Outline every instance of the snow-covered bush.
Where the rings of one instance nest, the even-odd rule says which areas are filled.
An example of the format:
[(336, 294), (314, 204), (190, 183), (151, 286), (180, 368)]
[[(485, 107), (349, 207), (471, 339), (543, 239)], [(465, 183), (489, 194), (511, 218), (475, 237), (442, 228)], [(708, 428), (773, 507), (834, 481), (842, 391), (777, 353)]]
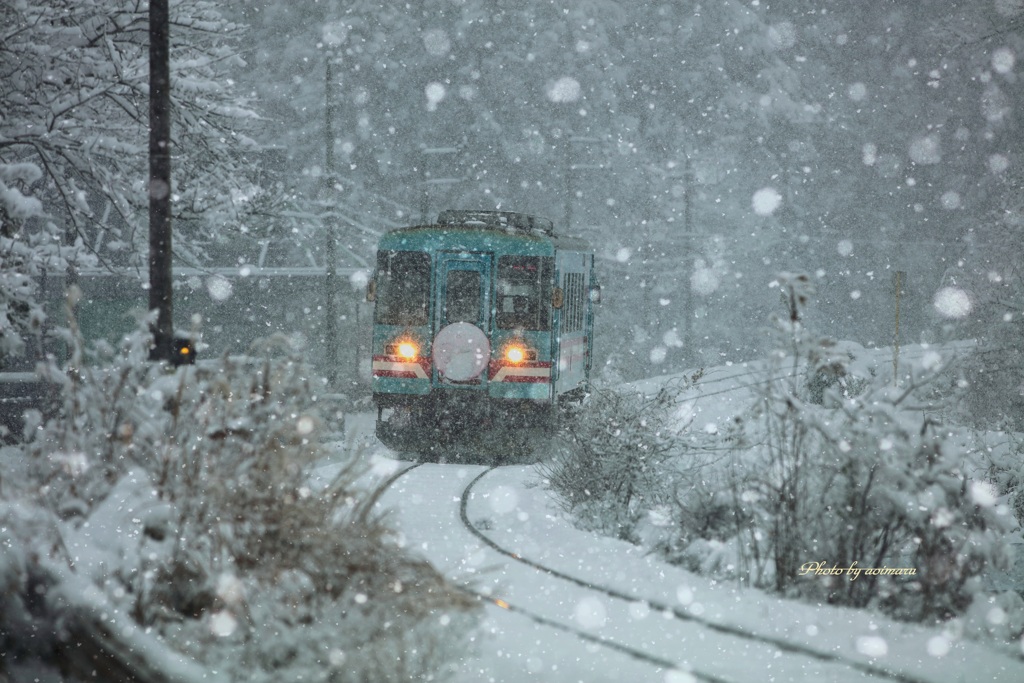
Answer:
[(679, 419), (677, 397), (680, 389), (666, 387), (653, 396), (632, 392), (597, 388), (590, 394), (578, 412), (563, 428), (559, 439), (556, 458), (540, 466), (542, 475), (580, 525), (635, 542), (639, 524), (671, 495), (674, 478), (665, 474), (679, 463), (669, 463), (688, 450), (688, 445), (681, 437), (689, 423)]
[(284, 337), (259, 342), (246, 359), (226, 359), (170, 371), (147, 361), (149, 336), (143, 330), (127, 339), (121, 352), (101, 346), (90, 360), (75, 341), (68, 372), (52, 373), (64, 383), (64, 411), (58, 420), (36, 425), (30, 452), (43, 499), (66, 529), (64, 542), (77, 558), (74, 569), (104, 588), (118, 608), (198, 660), (250, 680), (406, 681), (438, 677), (464, 651), (476, 613), (475, 603), (426, 563), (402, 550), (373, 506), (379, 494), (356, 483), (364, 469), (358, 453), (350, 451), (338, 474), (325, 487), (313, 483), (309, 466), (322, 459), (315, 386), (306, 366), (290, 352)]
[(1006, 190), (994, 196), (990, 215), (976, 227), (973, 238), (981, 248), (967, 261), (968, 267), (954, 275), (952, 267), (948, 280), (955, 286), (949, 290), (970, 295), (971, 314), (955, 322), (957, 333), (976, 342), (975, 348), (964, 364), (963, 375), (967, 385), (962, 404), (965, 415), (979, 428), (1024, 432), (1024, 292), (1024, 271), (1021, 267), (1023, 242), (1020, 237), (1024, 224), (1024, 194), (1019, 190), (1024, 184), (1024, 172), (1014, 166), (1004, 179)]
[[(28, 351), (31, 357), (41, 355), (41, 336), (46, 318), (39, 296), (37, 278), (47, 271), (55, 273), (65, 270), (70, 262), (81, 260), (79, 247), (62, 246), (62, 236), (59, 229), (44, 213), (42, 202), (29, 191), (41, 179), (42, 171), (33, 163), (6, 163), (0, 156), (0, 370)], [(35, 349), (26, 349), (26, 342), (34, 342)]]
[(811, 350), (806, 370), (805, 388), (808, 401), (820, 405), (825, 402), (826, 392), (830, 390), (836, 392), (840, 397), (849, 398), (857, 395), (862, 392), (877, 374), (876, 369), (866, 361), (867, 355), (860, 345), (850, 341), (837, 342), (830, 339), (821, 339), (816, 348)]
[[(782, 339), (774, 366), (747, 419), (739, 424), (734, 456), (702, 475), (712, 488), (731, 497), (734, 536), (710, 544), (674, 548), (677, 558), (696, 568), (727, 566), (732, 574), (779, 591), (852, 606), (875, 605), (901, 618), (948, 617), (963, 612), (972, 601), (982, 572), (1007, 561), (1005, 535), (1013, 518), (984, 481), (972, 481), (965, 470), (965, 453), (928, 414), (938, 413), (931, 384), (945, 375), (938, 354), (927, 357), (928, 368), (912, 367), (900, 388), (876, 379), (856, 397), (834, 395), (823, 408), (806, 402), (800, 375), (802, 363), (811, 368), (822, 347), (802, 326), (802, 308), (808, 297), (809, 280), (801, 276), (783, 276), (779, 279), (790, 305), (788, 318), (776, 321)], [(820, 576), (803, 571), (809, 563), (824, 563), (826, 567), (914, 569), (911, 575), (860, 574), (850, 571)], [(723, 548), (731, 550), (728, 563), (710, 561), (710, 553), (722, 554)], [(686, 505), (678, 505), (677, 521), (687, 524)]]
[(986, 476), (995, 486), (1000, 496), (1004, 496), (1018, 523), (1024, 527), (1024, 434), (1013, 432), (995, 432), (999, 443), (992, 445), (984, 443), (984, 438), (979, 438), (979, 450), (984, 453), (987, 460)]

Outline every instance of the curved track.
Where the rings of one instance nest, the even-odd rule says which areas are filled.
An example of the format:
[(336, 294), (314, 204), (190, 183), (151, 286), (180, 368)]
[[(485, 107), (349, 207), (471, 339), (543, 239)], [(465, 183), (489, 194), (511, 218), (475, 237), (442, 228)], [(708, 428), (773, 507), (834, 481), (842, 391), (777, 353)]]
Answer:
[[(679, 665), (673, 661), (622, 643), (591, 634), (505, 600), (489, 596), (465, 586), (460, 586), (461, 590), (479, 601), (496, 605), (509, 612), (520, 614), (536, 624), (570, 634), (592, 644), (624, 654), (654, 667), (668, 671), (679, 670)], [(460, 501), (460, 515), (466, 527), (489, 546), (508, 556), (520, 559), (487, 539), (471, 524), (466, 516), (466, 507), (470, 489), (484, 474), (496, 468), (491, 468), (483, 471), (467, 485)], [(406, 468), (398, 470), (379, 484), (375, 498), (375, 502), (385, 490), (401, 477), (425, 464), (417, 463)], [(693, 680), (711, 683), (729, 683), (726, 679), (694, 671), (688, 669), (687, 673)]]
[[(583, 575), (558, 569), (520, 554), (517, 549), (502, 545), (471, 519), (475, 505), (470, 504), (477, 491), (487, 475), (505, 468), (467, 466), (427, 465), (422, 477), (408, 476), (414, 484), (403, 490), (397, 485), (394, 494), (423, 497), (419, 504), (436, 512), (427, 526), (420, 526), (415, 542), (428, 541), (433, 552), (441, 536), (446, 538), (450, 551), (442, 554), (441, 565), (459, 561), (459, 553), (474, 554), (496, 553), (513, 562), (499, 565), (487, 558), (487, 570), (501, 594), (468, 586), (462, 589), (478, 599), (539, 625), (584, 641), (588, 646), (618, 653), (635, 661), (634, 666), (649, 667), (654, 680), (675, 681), (669, 672), (681, 672), (681, 679), (712, 683), (738, 683), (749, 679), (766, 665), (776, 680), (893, 681), (900, 683), (930, 683), (948, 678), (931, 670), (930, 675), (918, 674), (904, 659), (899, 669), (861, 660), (839, 652), (751, 630), (729, 622), (701, 616), (664, 601), (596, 582)], [(608, 606), (608, 626), (595, 628), (573, 617), (573, 606), (583, 600), (597, 600)], [(657, 619), (644, 634), (634, 633), (632, 621), (614, 618), (641, 606)], [(393, 486), (422, 465), (414, 464), (391, 475), (386, 483)], [(445, 487), (424, 488), (424, 483), (446, 481)], [(658, 638), (646, 637), (653, 624), (658, 631)], [(451, 528), (457, 504), (460, 523)], [(550, 579), (529, 579), (539, 574)], [(436, 535), (429, 529), (444, 529)]]
[[(470, 522), (467, 511), (469, 498), (475, 485), (496, 468), (492, 467), (478, 474), (465, 488), (460, 500), (460, 518), (463, 525), (482, 542), (495, 551), (517, 562), (559, 579), (611, 598), (632, 603), (643, 601), (653, 610), (668, 615), (677, 620), (693, 622), (714, 631), (750, 641), (754, 641), (775, 647), (782, 651), (805, 656), (824, 662), (838, 663), (877, 678), (891, 680), (901, 683), (930, 683), (925, 679), (899, 672), (894, 672), (863, 662), (856, 661), (828, 652), (823, 652), (781, 639), (753, 633), (731, 625), (715, 622), (689, 613), (677, 607), (659, 601), (628, 595), (617, 589), (600, 585), (549, 567), (525, 557), (500, 545)], [(722, 680), (713, 676), (690, 670), (690, 674), (702, 680)], [(587, 636), (575, 629), (570, 629), (580, 635)]]

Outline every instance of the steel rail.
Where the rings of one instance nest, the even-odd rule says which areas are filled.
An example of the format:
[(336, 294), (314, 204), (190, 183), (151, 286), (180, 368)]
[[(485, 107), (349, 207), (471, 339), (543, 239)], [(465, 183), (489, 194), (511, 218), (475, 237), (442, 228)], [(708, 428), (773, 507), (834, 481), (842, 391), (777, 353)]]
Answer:
[[(735, 626), (714, 621), (688, 613), (677, 607), (657, 600), (629, 595), (617, 589), (592, 582), (552, 568), (507, 549), (486, 535), (470, 522), (467, 510), (469, 497), (475, 485), (497, 467), (490, 467), (479, 474), (465, 486), (460, 503), (460, 516), (463, 524), (471, 533), (493, 550), (515, 561), (559, 579), (612, 598), (632, 603), (645, 603), (653, 610), (670, 615), (677, 620), (691, 622), (723, 634), (776, 647), (783, 651), (808, 657), (824, 662), (841, 664), (872, 676), (884, 678), (901, 683), (930, 683), (934, 682), (903, 672), (891, 671), (875, 665), (850, 659), (834, 653), (817, 650), (800, 644), (766, 635), (754, 633)], [(689, 671), (691, 675), (697, 676), (695, 672)]]

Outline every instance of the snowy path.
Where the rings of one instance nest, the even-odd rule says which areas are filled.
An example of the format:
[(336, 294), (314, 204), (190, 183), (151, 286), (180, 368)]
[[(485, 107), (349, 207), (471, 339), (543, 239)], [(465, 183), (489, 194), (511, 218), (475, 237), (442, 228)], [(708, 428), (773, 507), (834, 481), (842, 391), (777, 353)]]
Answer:
[[(408, 544), (452, 578), (492, 597), (484, 622), (485, 637), (475, 658), (465, 661), (457, 682), (488, 681), (511, 683), (538, 680), (581, 681), (765, 681), (845, 681), (888, 680), (940, 682), (1024, 680), (1024, 661), (930, 630), (885, 620), (860, 611), (801, 604), (705, 579), (645, 557), (634, 546), (574, 529), (554, 508), (532, 467), (504, 467), (486, 473), (467, 498), (466, 514), (471, 523), (499, 545), (564, 574), (636, 598), (626, 601), (524, 565), (489, 547), (461, 523), (460, 504), (465, 488), (487, 468), (461, 465), (423, 465), (399, 477), (380, 502), (394, 513), (393, 520)], [(593, 641), (606, 641), (676, 666), (673, 671)], [(841, 660), (829, 661), (778, 647), (771, 641), (782, 641)], [(681, 621), (651, 603), (694, 615), (699, 621)], [(710, 628), (701, 621), (753, 634), (745, 638)], [(892, 675), (875, 675), (852, 667), (842, 659)], [(507, 601), (512, 612), (494, 603)], [(582, 640), (577, 631), (595, 640)]]

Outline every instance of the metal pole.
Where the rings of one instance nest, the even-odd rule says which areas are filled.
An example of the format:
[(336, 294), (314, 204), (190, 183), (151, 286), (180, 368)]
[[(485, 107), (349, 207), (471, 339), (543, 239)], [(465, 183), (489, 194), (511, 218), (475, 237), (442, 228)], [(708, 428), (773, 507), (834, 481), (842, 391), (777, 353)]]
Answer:
[(904, 271), (895, 271), (893, 279), (895, 294), (895, 324), (893, 365), (894, 371), (894, 385), (898, 385), (898, 362), (900, 350), (900, 338), (899, 334), (900, 318), (900, 305), (901, 293), (905, 275)]
[(151, 353), (151, 360), (171, 360), (173, 353), (171, 203), (171, 132), (168, 0), (151, 0), (149, 9), (150, 61), (150, 87), (149, 110), (150, 123), (149, 146), (149, 309), (159, 311), (152, 329), (154, 338)]
[(573, 180), (572, 175), (573, 171), (572, 164), (572, 137), (567, 132), (565, 142), (565, 183), (566, 187), (565, 196), (565, 206), (564, 211), (565, 229), (567, 234), (571, 233), (572, 208), (573, 200)]
[[(696, 359), (691, 347), (692, 329), (694, 319), (692, 281), (694, 259), (691, 254), (692, 246), (692, 207), (691, 166), (689, 154), (686, 154), (684, 161), (683, 192), (684, 209), (683, 220), (684, 240), (683, 299), (684, 306), (682, 344), (686, 360)], [(685, 264), (689, 264), (688, 268)]]
[[(326, 290), (325, 295), (326, 321), (325, 330), (327, 378), (329, 384), (332, 388), (336, 386), (338, 358), (337, 349), (338, 345), (337, 306), (335, 292), (337, 284), (336, 271), (336, 237), (331, 218), (324, 220), (325, 240), (325, 263), (326, 271), (325, 284)], [(324, 200), (328, 200), (333, 186), (335, 170), (334, 157), (333, 120), (333, 110), (331, 56), (327, 56), (325, 72), (325, 120), (324, 125), (325, 147), (325, 167)]]

